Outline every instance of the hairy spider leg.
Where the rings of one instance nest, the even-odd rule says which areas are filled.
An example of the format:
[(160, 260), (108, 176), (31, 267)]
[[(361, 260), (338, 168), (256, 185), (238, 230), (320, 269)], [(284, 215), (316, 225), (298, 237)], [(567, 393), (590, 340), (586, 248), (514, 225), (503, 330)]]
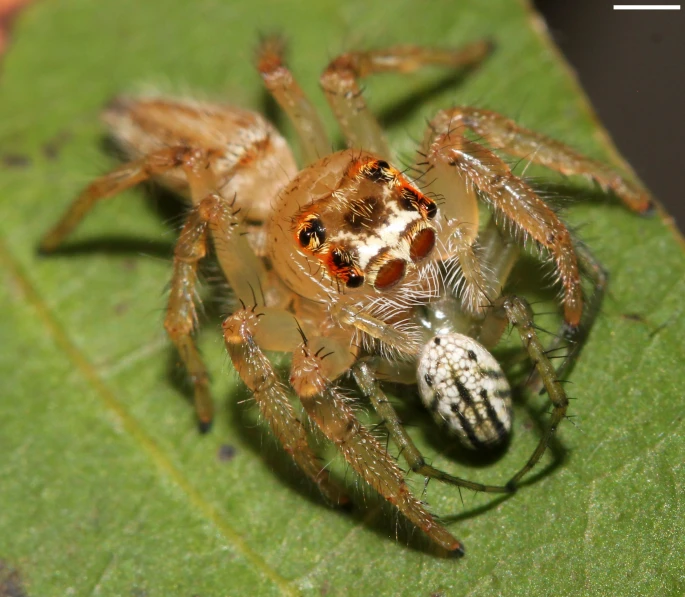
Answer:
[(543, 202), (528, 184), (513, 174), (507, 164), (493, 152), (463, 136), (463, 129), (453, 129), (445, 133), (437, 134), (428, 145), (426, 160), (441, 175), (441, 191), (451, 179), (453, 186), (452, 195), (446, 195), (447, 202), (458, 198), (458, 190), (473, 186), (481, 192), (480, 196), (517, 229), (530, 236), (542, 246), (549, 250), (555, 262), (564, 291), (563, 302), (566, 322), (571, 326), (579, 325), (582, 312), (582, 296), (580, 275), (577, 260), (569, 231), (554, 212)]
[(310, 351), (307, 340), (294, 353), (290, 381), (307, 413), (327, 438), (332, 441), (355, 472), (370, 486), (436, 543), (452, 553), (464, 554), (463, 544), (455, 538), (429, 513), (421, 502), (411, 492), (405, 480), (403, 472), (386, 449), (368, 429), (364, 427), (355, 415), (349, 403), (325, 374), (324, 358)]
[(260, 44), (257, 53), (257, 66), (266, 87), (273, 97), (288, 116), (295, 127), (301, 146), (303, 157), (303, 167), (331, 153), (331, 145), (322, 122), (317, 111), (305, 94), (284, 62), (285, 45), (282, 37), (266, 37)]
[(553, 411), (547, 428), (526, 464), (506, 483), (506, 487), (512, 491), (516, 489), (521, 478), (539, 462), (558, 426), (565, 416), (568, 405), (568, 398), (544, 347), (535, 330), (534, 316), (530, 306), (525, 299), (512, 295), (500, 298), (494, 305), (493, 310), (507, 320), (517, 331), (532, 363), (533, 363), (553, 405)]
[(72, 202), (67, 211), (53, 228), (44, 235), (39, 250), (46, 252), (54, 251), (73, 231), (98, 202), (115, 196), (127, 189), (156, 176), (161, 175), (184, 164), (188, 164), (199, 155), (187, 146), (174, 146), (155, 151), (142, 158), (124, 164), (105, 175), (98, 178), (88, 185), (76, 199)]
[(168, 305), (164, 325), (169, 336), (175, 345), (194, 386), (194, 402), (201, 430), (206, 431), (211, 426), (213, 411), (207, 372), (194, 340), (193, 333), (197, 324), (197, 316), (195, 307), (198, 263), (207, 253), (208, 231), (212, 235), (217, 258), (238, 299), (246, 300), (266, 281), (266, 272), (262, 263), (251, 250), (231, 204), (213, 191), (216, 185), (215, 176), (209, 166), (209, 154), (198, 151), (192, 154), (194, 158), (183, 163), (192, 201), (194, 206), (186, 217), (186, 221), (175, 247)]
[(350, 148), (364, 149), (387, 159), (392, 159), (391, 152), (377, 119), (369, 110), (359, 85), (359, 79), (382, 72), (409, 73), (426, 66), (433, 65), (455, 68), (465, 68), (477, 65), (488, 55), (492, 45), (486, 41), (479, 41), (457, 49), (428, 48), (410, 45), (402, 45), (374, 51), (345, 53), (334, 59), (325, 70), (320, 79), (321, 86)]
[(579, 154), (567, 145), (534, 131), (529, 130), (496, 112), (469, 107), (457, 107), (440, 111), (430, 124), (433, 135), (446, 134), (456, 130), (469, 129), (493, 147), (510, 155), (541, 165), (565, 175), (575, 175), (584, 176), (593, 180), (605, 191), (610, 189), (631, 210), (640, 213), (648, 213), (653, 206), (653, 201), (648, 191), (636, 181), (623, 176), (613, 167)]
[(164, 326), (170, 338), (174, 344), (189, 375), (194, 388), (194, 403), (201, 431), (209, 430), (213, 417), (213, 406), (209, 388), (208, 374), (194, 340), (193, 334), (197, 325), (196, 296), (197, 273), (199, 261), (207, 254), (207, 226), (197, 209), (193, 209), (187, 218), (174, 250), (172, 274)]
[[(556, 374), (559, 379), (563, 379), (568, 375), (579, 355), (599, 314), (608, 282), (608, 274), (586, 245), (576, 238), (572, 237), (574, 249), (577, 257), (581, 273), (589, 279), (593, 289), (590, 294), (584, 293), (584, 308), (579, 326), (569, 326), (564, 320), (546, 349), (546, 354), (553, 354), (563, 347), (566, 351), (556, 369)], [(512, 269), (521, 252), (520, 246), (510, 232), (497, 223), (497, 218), (493, 216), (478, 238), (481, 249), (481, 256), (486, 266), (490, 287), (499, 289), (495, 297), (501, 295)], [(507, 321), (495, 314), (494, 310), (489, 309), (484, 319), (472, 319), (468, 334), (485, 346), (491, 348), (497, 345), (507, 326)], [(533, 391), (544, 391), (544, 386), (536, 369), (526, 385)]]
[[(147, 179), (181, 167), (189, 184), (191, 200), (196, 207), (190, 212), (175, 247), (170, 291), (164, 324), (170, 338), (176, 347), (193, 383), (195, 406), (201, 429), (207, 430), (211, 424), (213, 409), (208, 384), (208, 375), (192, 336), (197, 320), (195, 304), (195, 291), (198, 262), (206, 255), (207, 225), (219, 240), (216, 251), (228, 276), (237, 268), (242, 275), (231, 274), (237, 280), (235, 289), (238, 296), (248, 296), (250, 285), (257, 288), (266, 275), (263, 264), (253, 254), (242, 235), (233, 233), (234, 222), (229, 204), (218, 195), (207, 195), (217, 184), (209, 166), (210, 152), (183, 146), (156, 151), (143, 158), (127, 163), (90, 184), (72, 204), (62, 219), (44, 238), (41, 248), (46, 251), (53, 250), (68, 236), (97, 202), (111, 197)], [(244, 258), (238, 260), (226, 258), (226, 250), (231, 250)], [(230, 241), (231, 247), (225, 246)]]
[(272, 365), (259, 346), (255, 338), (259, 326), (261, 313), (258, 309), (240, 308), (223, 322), (223, 331), (226, 346), (234, 366), (241, 379), (251, 391), (262, 416), (267, 422), (278, 440), (292, 457), (300, 469), (317, 484), (323, 494), (331, 503), (342, 505), (349, 501), (347, 495), (330, 479), (329, 474), (309, 445), (305, 428), (297, 417), (289, 401), (284, 384), (280, 381)]
[[(592, 295), (586, 296), (583, 316), (578, 327), (569, 327), (566, 323), (562, 323), (561, 327), (555, 335), (546, 350), (547, 354), (552, 354), (563, 347), (565, 352), (556, 370), (558, 378), (563, 379), (568, 375), (576, 362), (600, 312), (609, 277), (608, 273), (588, 248), (580, 241), (574, 238), (574, 244), (580, 267), (582, 273), (588, 277), (592, 284)], [(545, 392), (544, 386), (540, 377), (536, 371), (527, 384), (533, 391)]]
[[(513, 121), (493, 112), (465, 107), (440, 111), (430, 124), (423, 145), (432, 166), (441, 163), (451, 166), (479, 190), (484, 200), (488, 202), (512, 224), (550, 251), (555, 261), (564, 290), (565, 322), (571, 327), (579, 326), (583, 310), (578, 261), (569, 231), (552, 210), (546, 206), (529, 185), (514, 175), (504, 161), (492, 151), (464, 136), (465, 131), (469, 130), (500, 151), (542, 165), (566, 175), (581, 175), (594, 179), (604, 190), (611, 189), (631, 210), (646, 214), (653, 205), (648, 192), (636, 182), (628, 180), (609, 166), (582, 156), (564, 144), (519, 126)], [(589, 266), (589, 274), (595, 268)]]

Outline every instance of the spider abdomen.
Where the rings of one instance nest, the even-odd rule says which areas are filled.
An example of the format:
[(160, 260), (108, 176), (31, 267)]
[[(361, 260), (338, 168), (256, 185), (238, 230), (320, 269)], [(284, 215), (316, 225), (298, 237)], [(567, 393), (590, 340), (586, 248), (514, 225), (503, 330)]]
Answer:
[(433, 414), (435, 420), (457, 436), (464, 446), (474, 449), (493, 446), (501, 443), (508, 437), (512, 424), (511, 393), (509, 384), (498, 362), (483, 346), (473, 339), (461, 334), (451, 333), (436, 336), (427, 343), (420, 358), (417, 373), (419, 389), (423, 402)]

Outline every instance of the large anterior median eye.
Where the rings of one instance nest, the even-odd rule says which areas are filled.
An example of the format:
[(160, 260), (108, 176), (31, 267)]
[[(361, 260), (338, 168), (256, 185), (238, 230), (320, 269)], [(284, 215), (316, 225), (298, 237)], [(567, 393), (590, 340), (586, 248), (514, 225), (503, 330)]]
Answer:
[(393, 259), (382, 266), (378, 272), (373, 286), (378, 290), (386, 290), (396, 285), (404, 276), (406, 265), (405, 261), (401, 259)]
[(301, 246), (312, 251), (316, 250), (319, 247), (325, 242), (326, 232), (325, 228), (317, 215), (313, 214), (306, 217), (300, 225), (298, 232), (298, 239)]
[(412, 261), (417, 262), (427, 257), (435, 246), (435, 233), (433, 229), (429, 228), (422, 229), (414, 237), (410, 246), (410, 254)]

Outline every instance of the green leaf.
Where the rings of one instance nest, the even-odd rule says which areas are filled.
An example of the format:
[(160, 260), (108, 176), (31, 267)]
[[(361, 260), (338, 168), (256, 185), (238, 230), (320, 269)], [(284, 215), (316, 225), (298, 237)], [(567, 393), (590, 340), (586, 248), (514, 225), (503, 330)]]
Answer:
[[(467, 556), (460, 561), (441, 559), (389, 511), (357, 491), (358, 510), (352, 514), (329, 509), (269, 440), (224, 354), (216, 315), (209, 318), (200, 340), (213, 375), (218, 408), (215, 429), (200, 437), (184, 385), (176, 383), (176, 358), (163, 333), (164, 290), (176, 227), (165, 202), (138, 188), (98, 207), (60, 255), (40, 258), (35, 251), (41, 234), (54, 223), (84, 183), (117, 163), (103, 148), (98, 111), (116, 94), (144, 83), (175, 92), (222, 99), (272, 113), (251, 60), (260, 32), (282, 31), (290, 40), (291, 65), (314, 102), (326, 111), (316, 78), (329, 59), (344, 49), (402, 43), (457, 45), (486, 36), (498, 47), (482, 68), (450, 86), (438, 85), (445, 73), (431, 71), (409, 77), (385, 76), (367, 82), (372, 108), (382, 115), (393, 145), (408, 155), (431, 114), (454, 103), (477, 104), (513, 116), (525, 125), (553, 135), (598, 158), (620, 162), (567, 69), (545, 37), (543, 27), (525, 4), (513, 0), (374, 3), (350, 0), (220, 2), (216, 1), (61, 0), (36, 4), (21, 19), (2, 74), (0, 286), (0, 595), (12, 581), (31, 595), (599, 595), (681, 595), (685, 590), (682, 563), (685, 512), (683, 508), (685, 383), (683, 378), (685, 266), (681, 241), (660, 217), (645, 219), (629, 213), (614, 200), (573, 203), (567, 214), (611, 273), (611, 288), (602, 314), (571, 379), (573, 425), (565, 422), (558, 433), (557, 466), (508, 500), (495, 500), (431, 483), (425, 497), (467, 547)], [(434, 464), (471, 479), (501, 483), (526, 460), (538, 436), (535, 411), (519, 407), (511, 448), (496, 462), (474, 463), (435, 437), (428, 418), (411, 407), (401, 411)], [(598, 195), (582, 184), (538, 171), (576, 198)], [(414, 478), (412, 485), (420, 493), (423, 480)]]

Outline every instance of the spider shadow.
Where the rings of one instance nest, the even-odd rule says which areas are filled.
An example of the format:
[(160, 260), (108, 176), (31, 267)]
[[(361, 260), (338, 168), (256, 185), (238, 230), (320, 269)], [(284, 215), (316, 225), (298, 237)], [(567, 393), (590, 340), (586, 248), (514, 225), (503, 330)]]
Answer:
[(121, 255), (153, 257), (170, 261), (173, 255), (173, 242), (155, 241), (141, 237), (129, 236), (122, 234), (113, 234), (111, 235), (100, 235), (96, 238), (81, 240), (70, 242), (53, 250), (47, 255), (41, 255), (41, 257), (61, 257), (85, 255), (91, 255), (95, 253), (102, 253), (114, 256)]
[[(505, 442), (489, 449), (481, 450), (470, 450), (461, 446), (452, 433), (437, 424), (420, 402), (416, 387), (401, 386), (401, 392), (393, 391), (391, 395), (399, 399), (392, 402), (405, 428), (417, 428), (422, 440), (430, 449), (432, 453), (439, 454), (462, 465), (477, 469), (487, 469), (500, 460), (509, 449), (511, 443), (516, 441), (515, 432)], [(546, 407), (542, 409), (536, 407), (524, 397), (526, 389), (515, 384), (512, 390), (512, 398), (518, 410), (524, 410), (531, 429), (537, 431), (539, 437), (545, 431), (548, 416)], [(567, 451), (554, 435), (547, 446), (553, 458), (551, 463), (519, 485), (529, 485), (547, 476), (562, 465), (566, 459)], [(505, 482), (509, 479), (502, 479), (487, 483), (499, 485)], [(519, 351), (511, 350), (511, 355), (517, 355)]]
[[(171, 261), (178, 227), (173, 225), (181, 223), (189, 205), (179, 195), (168, 190), (151, 179), (136, 186), (143, 189), (136, 201), (143, 201), (149, 210), (155, 214), (161, 221), (167, 223), (170, 233), (175, 233), (172, 241), (161, 241), (123, 233), (99, 235), (95, 238), (73, 241), (69, 240), (43, 256), (73, 256), (90, 254), (102, 252), (111, 255), (141, 255), (154, 257)], [(111, 136), (104, 136), (99, 144), (103, 153), (118, 159), (123, 163), (129, 159)]]
[[(180, 226), (189, 208), (183, 198), (153, 181), (142, 183), (143, 192), (133, 200), (143, 201), (149, 210), (168, 226), (169, 235), (173, 237), (170, 241), (156, 240), (122, 233), (99, 235), (94, 238), (87, 238), (83, 240), (69, 241), (46, 254), (38, 253), (45, 259), (86, 255), (101, 253), (113, 256), (141, 256), (164, 260), (168, 262), (170, 277), (174, 249)], [(179, 356), (173, 345), (169, 341), (167, 373), (167, 381), (192, 407), (194, 402), (192, 385), (184, 371), (179, 366)], [(211, 326), (223, 312), (220, 307), (220, 302), (209, 299), (202, 303), (196, 336), (200, 336), (206, 328)], [(122, 156), (121, 152), (107, 137), (103, 142), (103, 147), (108, 153)], [(207, 286), (203, 281), (213, 266), (201, 262), (200, 267), (201, 286)], [(162, 298), (159, 307), (159, 312), (163, 312), (167, 302)], [(161, 295), (165, 288), (160, 288)], [(206, 262), (211, 263), (211, 258)]]
[[(553, 208), (563, 211), (570, 206), (587, 204), (592, 205), (601, 205), (619, 210), (623, 213), (629, 213), (622, 201), (612, 191), (604, 191), (596, 183), (589, 186), (587, 182), (576, 182), (577, 177), (571, 177), (558, 182), (547, 181), (536, 178), (530, 181), (535, 191), (544, 198), (545, 202)], [(642, 216), (650, 217), (652, 213), (648, 211)], [(555, 177), (561, 176), (556, 173)]]
[[(363, 508), (359, 507), (353, 509), (350, 515), (359, 526), (369, 530), (384, 540), (396, 541), (414, 551), (440, 559), (458, 559), (459, 555), (450, 552), (434, 543), (421, 531), (401, 515), (398, 510), (377, 495), (372, 493), (368, 488), (362, 487), (354, 497), (355, 504), (363, 503)], [(509, 499), (513, 498), (516, 494), (500, 494), (495, 498), (482, 505), (467, 510), (457, 515), (451, 515), (443, 516), (432, 513), (435, 519), (444, 525), (449, 525), (481, 516), (496, 508)], [(420, 488), (413, 487), (415, 494), (421, 496)]]
[[(238, 437), (255, 458), (255, 462), (261, 467), (264, 462), (277, 480), (285, 487), (297, 493), (311, 503), (324, 508), (334, 507), (322, 495), (313, 481), (307, 478), (296, 465), (292, 457), (288, 455), (273, 435), (268, 425), (260, 416), (255, 416), (258, 409), (251, 392), (244, 384), (240, 385), (230, 393), (224, 409), (231, 422), (231, 433)], [(325, 444), (313, 433), (308, 430), (308, 437), (315, 452), (324, 453)], [(330, 478), (342, 488), (348, 489), (348, 484), (333, 471)], [(356, 504), (351, 504), (337, 507), (337, 509), (348, 511), (357, 511)], [(322, 458), (321, 463), (324, 467), (326, 461)], [(277, 371), (278, 375), (281, 376), (282, 371)]]
[(377, 117), (382, 129), (386, 129), (400, 125), (408, 119), (431, 99), (462, 85), (472, 73), (478, 69), (480, 65), (472, 65), (446, 74), (416, 89), (394, 105), (380, 112)]

